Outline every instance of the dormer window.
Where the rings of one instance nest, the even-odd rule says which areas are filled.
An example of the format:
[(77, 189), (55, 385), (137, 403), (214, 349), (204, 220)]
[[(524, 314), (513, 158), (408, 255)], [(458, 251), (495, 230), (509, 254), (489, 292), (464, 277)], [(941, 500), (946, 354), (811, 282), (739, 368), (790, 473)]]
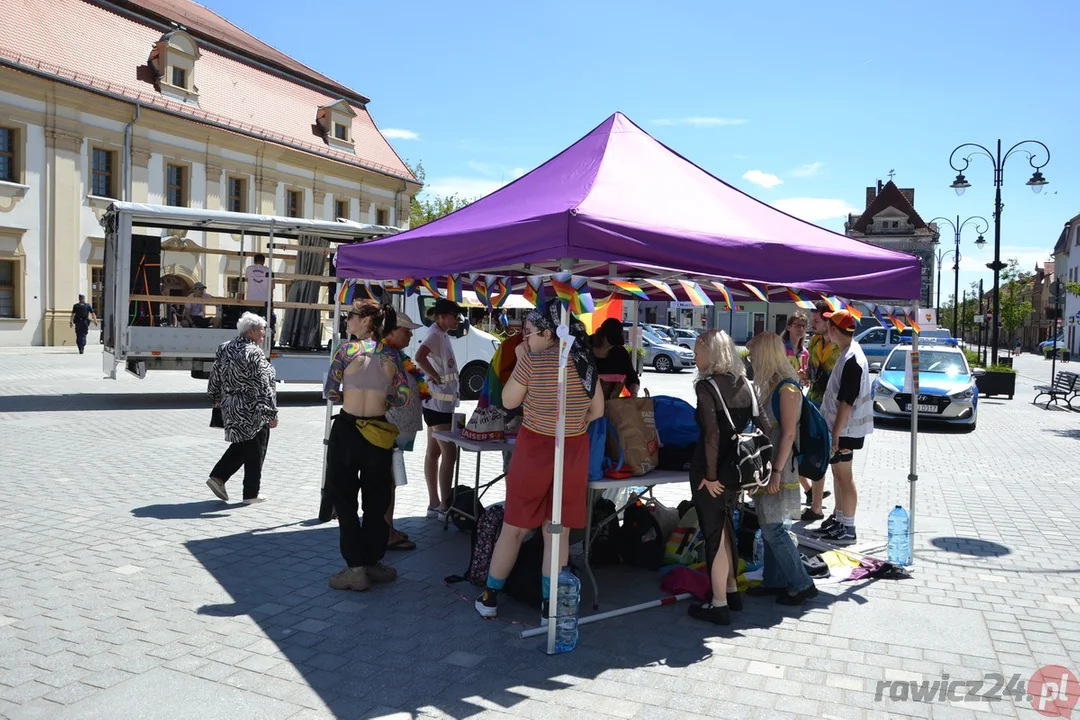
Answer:
[(198, 45), (188, 33), (181, 29), (177, 29), (162, 36), (155, 45), (150, 58), (150, 64), (158, 76), (158, 88), (162, 95), (170, 99), (193, 104), (197, 103), (198, 90), (194, 82), (195, 65), (200, 56)]
[(325, 140), (329, 146), (335, 149), (350, 153), (354, 152), (353, 139), (351, 129), (356, 113), (347, 101), (342, 99), (318, 109), (317, 122)]

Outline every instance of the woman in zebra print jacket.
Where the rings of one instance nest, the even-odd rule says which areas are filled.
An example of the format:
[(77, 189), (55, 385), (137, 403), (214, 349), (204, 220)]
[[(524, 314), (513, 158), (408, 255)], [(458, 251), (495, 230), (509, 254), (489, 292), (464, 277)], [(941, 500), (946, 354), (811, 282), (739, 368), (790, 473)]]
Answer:
[(243, 502), (249, 505), (264, 500), (259, 496), (262, 468), (268, 444), (270, 429), (277, 427), (278, 415), (276, 401), (275, 372), (261, 348), (266, 333), (267, 321), (254, 313), (244, 313), (236, 324), (240, 336), (219, 346), (208, 384), (208, 396), (222, 412), (226, 440), (231, 444), (212, 471), (206, 483), (216, 496), (227, 502), (229, 497), (224, 485), (240, 468), (244, 467)]

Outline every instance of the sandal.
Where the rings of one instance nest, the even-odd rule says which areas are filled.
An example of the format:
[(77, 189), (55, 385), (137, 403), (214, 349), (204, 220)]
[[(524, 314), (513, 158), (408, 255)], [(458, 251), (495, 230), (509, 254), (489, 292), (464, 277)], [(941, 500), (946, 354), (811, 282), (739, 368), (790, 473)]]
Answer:
[(413, 550), (417, 547), (415, 542), (410, 540), (407, 536), (401, 533), (397, 539), (388, 543), (387, 550), (403, 550), (401, 551)]

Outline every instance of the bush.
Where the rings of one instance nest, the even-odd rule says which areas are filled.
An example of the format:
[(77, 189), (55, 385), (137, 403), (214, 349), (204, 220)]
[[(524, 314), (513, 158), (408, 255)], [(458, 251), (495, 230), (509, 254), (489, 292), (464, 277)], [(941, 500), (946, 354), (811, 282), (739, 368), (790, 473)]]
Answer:
[(987, 368), (988, 372), (997, 372), (1015, 374), (1016, 370), (1012, 367), (1000, 364), (995, 364)]
[(964, 349), (964, 354), (970, 367), (985, 367), (978, 352), (967, 349)]

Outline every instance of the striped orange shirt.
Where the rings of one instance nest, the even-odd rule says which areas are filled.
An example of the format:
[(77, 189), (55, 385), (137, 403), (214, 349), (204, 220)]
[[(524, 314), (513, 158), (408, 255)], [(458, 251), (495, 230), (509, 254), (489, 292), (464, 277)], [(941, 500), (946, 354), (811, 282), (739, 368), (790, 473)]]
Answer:
[[(558, 407), (558, 386), (559, 356), (557, 347), (551, 351), (535, 354), (526, 354), (516, 365), (511, 378), (527, 388), (523, 406), (523, 424), (532, 431), (547, 436), (555, 436)], [(586, 417), (591, 402), (574, 368), (569, 366), (567, 380), (566, 416), (565, 435), (569, 437), (585, 434), (588, 425)]]

